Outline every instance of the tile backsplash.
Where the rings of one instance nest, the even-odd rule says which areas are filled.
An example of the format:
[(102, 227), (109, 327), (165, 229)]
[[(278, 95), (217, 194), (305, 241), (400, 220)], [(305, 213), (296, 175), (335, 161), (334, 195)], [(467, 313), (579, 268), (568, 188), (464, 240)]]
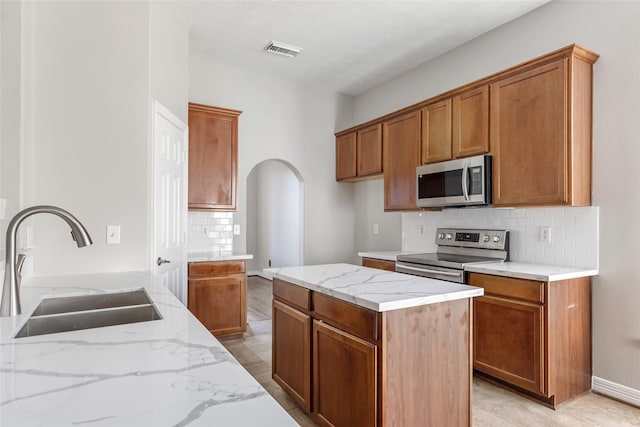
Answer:
[(190, 211), (188, 214), (188, 252), (210, 252), (214, 255), (231, 255), (233, 252), (233, 212), (216, 212)]
[[(563, 207), (506, 209), (486, 208), (449, 209), (437, 212), (402, 213), (402, 249), (407, 251), (432, 252), (436, 250), (435, 239), (435, 229), (439, 227), (468, 228), (505, 229), (510, 230), (510, 256), (512, 261), (560, 266), (590, 268), (598, 268), (599, 256), (599, 207)], [(540, 227), (550, 227), (551, 242), (542, 241), (540, 237)]]

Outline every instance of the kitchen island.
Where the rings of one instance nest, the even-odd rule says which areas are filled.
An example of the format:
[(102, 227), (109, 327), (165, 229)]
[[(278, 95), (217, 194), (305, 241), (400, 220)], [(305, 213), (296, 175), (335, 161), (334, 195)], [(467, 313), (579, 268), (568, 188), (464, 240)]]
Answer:
[(347, 264), (330, 264), (267, 270), (274, 276), (272, 376), (301, 407), (322, 425), (349, 426), (380, 426), (403, 425), (438, 426), (446, 425), (471, 426), (471, 369), (472, 298), (483, 295), (481, 288)]
[[(149, 273), (136, 272), (60, 277), (36, 277), (24, 283), (21, 289), (23, 315), (0, 318), (0, 426), (63, 426), (81, 424), (96, 426), (293, 426), (298, 425), (259, 384), (174, 296)], [(19, 338), (13, 338), (42, 298), (48, 296), (98, 294), (143, 287), (163, 319), (130, 324)]]

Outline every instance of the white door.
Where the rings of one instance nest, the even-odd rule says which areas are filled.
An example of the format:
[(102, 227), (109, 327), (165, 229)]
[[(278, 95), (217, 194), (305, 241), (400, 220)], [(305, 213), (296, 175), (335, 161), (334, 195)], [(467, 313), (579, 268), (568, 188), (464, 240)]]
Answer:
[(162, 105), (155, 100), (153, 119), (153, 180), (154, 184), (153, 195), (153, 235), (152, 270), (183, 304), (187, 305), (187, 268), (186, 245), (187, 210), (187, 151), (188, 147), (187, 126)]

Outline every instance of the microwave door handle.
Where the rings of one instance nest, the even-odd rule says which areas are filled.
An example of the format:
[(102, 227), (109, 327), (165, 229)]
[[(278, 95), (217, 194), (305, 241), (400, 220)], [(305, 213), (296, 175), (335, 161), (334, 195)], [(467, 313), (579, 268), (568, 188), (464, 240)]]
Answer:
[(463, 167), (462, 180), (462, 189), (465, 201), (469, 201), (468, 179), (468, 174), (469, 164), (470, 163), (466, 162)]

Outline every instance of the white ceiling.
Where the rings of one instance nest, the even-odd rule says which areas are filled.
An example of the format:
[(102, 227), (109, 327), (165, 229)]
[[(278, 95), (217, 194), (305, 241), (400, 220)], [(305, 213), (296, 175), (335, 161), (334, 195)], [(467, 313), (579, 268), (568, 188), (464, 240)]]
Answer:
[[(434, 0), (394, 1), (390, 0), (346, 1), (317, 0), (295, 1), (250, 1), (188, 0), (183, 2), (190, 31), (190, 49), (192, 54), (206, 56), (231, 65), (303, 84), (312, 84), (346, 94), (357, 95), (408, 70), (540, 6), (550, 0)], [(271, 39), (305, 49), (295, 58), (289, 58), (264, 51)]]

